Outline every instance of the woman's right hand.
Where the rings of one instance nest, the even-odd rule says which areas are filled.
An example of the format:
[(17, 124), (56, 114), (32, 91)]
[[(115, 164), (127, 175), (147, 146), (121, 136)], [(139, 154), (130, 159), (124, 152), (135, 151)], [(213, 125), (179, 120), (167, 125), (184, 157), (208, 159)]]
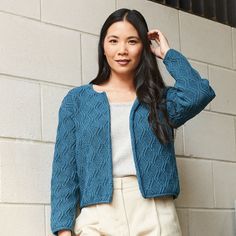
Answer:
[(72, 234), (70, 230), (62, 230), (58, 232), (58, 236), (72, 236)]
[(154, 40), (157, 44), (156, 46), (150, 45), (151, 50), (153, 54), (157, 57), (161, 59), (164, 59), (165, 55), (170, 48), (169, 44), (167, 39), (159, 29), (153, 29), (148, 32), (148, 36), (149, 40)]

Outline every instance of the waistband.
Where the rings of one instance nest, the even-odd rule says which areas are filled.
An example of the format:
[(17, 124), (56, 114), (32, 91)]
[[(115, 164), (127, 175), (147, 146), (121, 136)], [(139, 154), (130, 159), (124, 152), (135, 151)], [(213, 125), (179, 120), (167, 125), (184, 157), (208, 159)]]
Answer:
[(113, 177), (113, 188), (116, 189), (125, 189), (132, 188), (136, 187), (137, 188), (139, 187), (138, 183), (137, 176), (133, 175), (129, 176), (119, 177)]

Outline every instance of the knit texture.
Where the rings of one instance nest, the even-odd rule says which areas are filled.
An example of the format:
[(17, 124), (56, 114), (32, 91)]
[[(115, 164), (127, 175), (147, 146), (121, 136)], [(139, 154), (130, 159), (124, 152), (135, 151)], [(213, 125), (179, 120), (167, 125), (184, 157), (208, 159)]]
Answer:
[[(52, 232), (56, 235), (59, 230), (66, 229), (73, 230), (77, 209), (93, 204), (108, 203), (112, 201), (113, 182), (112, 175), (112, 161), (110, 111), (108, 99), (105, 92), (98, 93), (92, 88), (92, 84), (86, 84), (70, 90), (63, 100), (59, 110), (59, 117), (52, 169), (51, 188), (51, 226)], [(129, 124), (133, 155), (140, 192), (144, 198), (165, 196), (170, 195), (177, 197), (179, 193), (179, 182), (174, 149), (174, 143), (171, 142), (166, 145), (162, 145), (154, 134), (148, 122), (148, 108), (141, 103), (136, 98), (131, 108)], [(216, 96), (207, 79), (202, 79), (197, 71), (193, 69), (185, 57), (179, 52), (173, 49), (169, 49), (163, 61), (168, 71), (176, 81), (174, 87), (168, 87), (165, 94), (167, 101), (167, 109), (169, 117), (172, 122), (177, 128), (196, 115)]]

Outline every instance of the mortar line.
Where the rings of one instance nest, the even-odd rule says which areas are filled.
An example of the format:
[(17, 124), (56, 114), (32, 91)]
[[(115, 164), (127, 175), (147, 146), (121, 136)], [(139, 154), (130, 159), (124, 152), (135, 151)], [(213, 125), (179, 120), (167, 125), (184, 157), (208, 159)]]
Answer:
[(39, 84), (40, 88), (40, 130), (41, 140), (43, 140), (43, 128), (44, 130), (43, 122), (44, 118), (43, 120), (44, 116), (43, 107), (43, 89), (41, 84)]
[(178, 22), (179, 36), (179, 42), (180, 50), (182, 53), (182, 49), (181, 38), (181, 25), (180, 16), (180, 12), (178, 9)]
[(180, 158), (190, 160), (198, 160), (207, 161), (222, 162), (227, 163), (236, 164), (236, 161), (225, 160), (221, 159), (223, 160), (217, 159), (209, 158), (194, 156), (186, 156), (176, 155), (176, 158)]
[(4, 76), (8, 77), (7, 79), (17, 80), (33, 83), (38, 83), (46, 85), (53, 86), (53, 85), (67, 88), (73, 88), (78, 85), (72, 85), (64, 84), (52, 81), (53, 82), (49, 81), (36, 79), (28, 77), (14, 75), (12, 74), (0, 73), (0, 76)]
[(42, 0), (39, 0), (39, 5), (40, 17), (40, 21), (42, 21), (42, 16), (41, 12), (42, 12), (41, 6), (42, 4)]
[(0, 135), (0, 142), (3, 141), (9, 142), (12, 141), (16, 142), (18, 141), (23, 143), (26, 142), (33, 144), (35, 143), (35, 144), (39, 143), (37, 144), (55, 144), (55, 142), (53, 141), (40, 140), (32, 139), (13, 137), (1, 137)]
[(216, 190), (215, 192), (216, 188), (214, 178), (215, 174), (214, 176), (214, 163), (212, 160), (211, 164), (212, 170), (212, 179), (213, 193), (213, 199), (214, 207), (216, 207)]
[(84, 81), (83, 74), (83, 66), (82, 59), (83, 61), (82, 50), (83, 50), (82, 47), (82, 34), (80, 34), (80, 46), (79, 44), (80, 48), (80, 78), (81, 76), (80, 81), (82, 85), (83, 83), (83, 79)]

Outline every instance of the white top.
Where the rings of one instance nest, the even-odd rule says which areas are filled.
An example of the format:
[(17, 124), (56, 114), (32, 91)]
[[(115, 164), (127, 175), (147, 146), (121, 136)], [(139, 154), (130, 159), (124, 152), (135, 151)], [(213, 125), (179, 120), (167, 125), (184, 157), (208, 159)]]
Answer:
[(113, 176), (120, 177), (130, 175), (136, 175), (135, 163), (134, 162), (132, 150), (130, 134), (129, 125), (129, 117), (131, 109), (133, 102), (128, 102), (116, 103), (110, 102), (111, 125), (111, 130), (112, 150), (113, 172)]

